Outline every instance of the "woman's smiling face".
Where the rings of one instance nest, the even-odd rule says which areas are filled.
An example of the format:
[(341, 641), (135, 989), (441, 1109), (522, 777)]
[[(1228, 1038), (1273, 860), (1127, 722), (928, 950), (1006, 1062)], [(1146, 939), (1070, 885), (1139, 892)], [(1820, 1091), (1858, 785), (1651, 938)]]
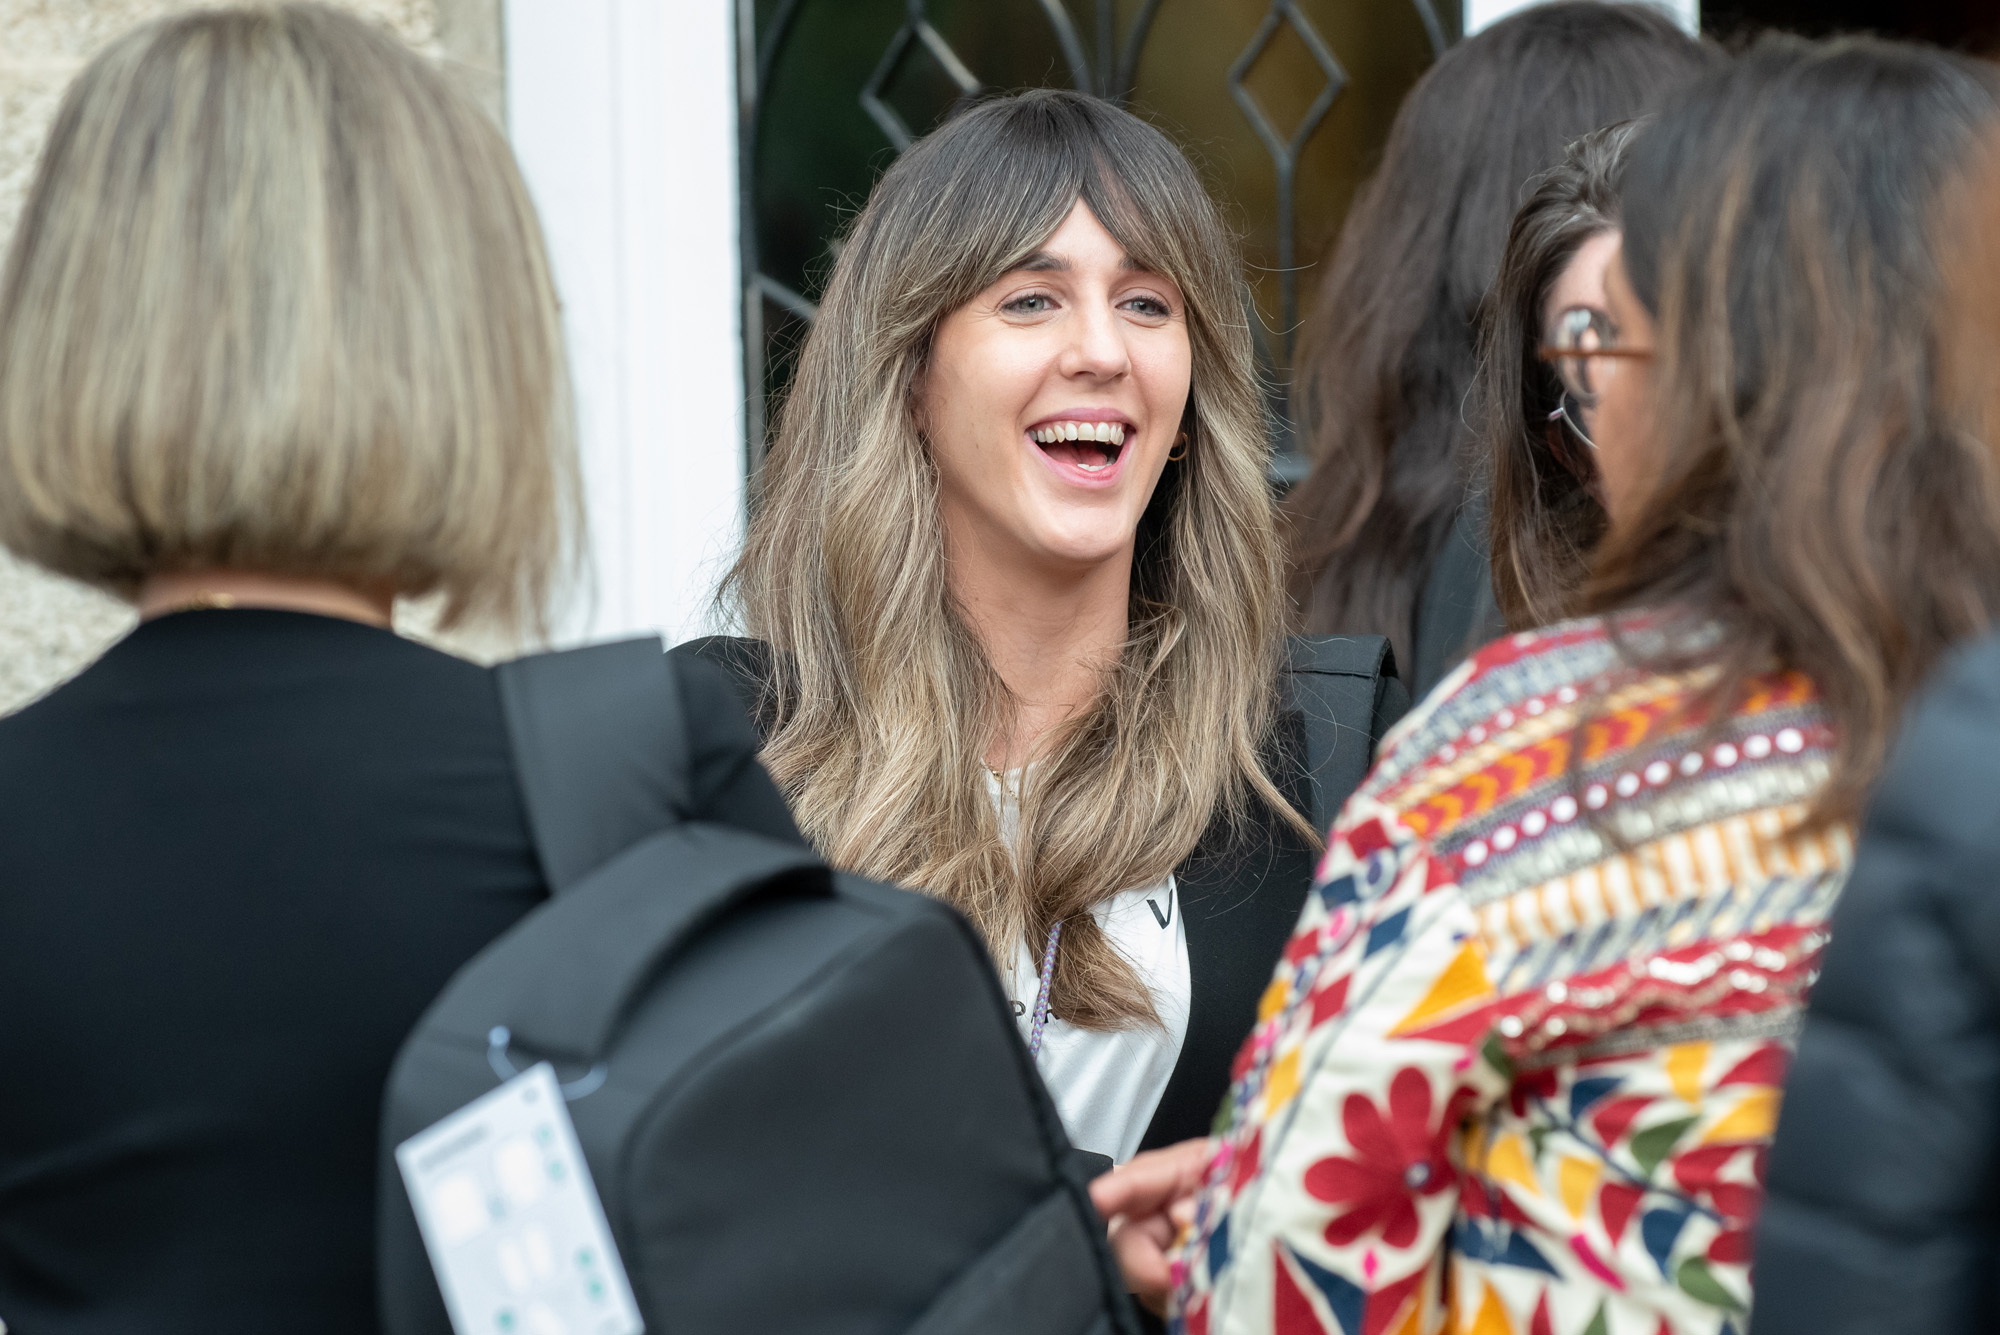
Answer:
[(936, 333), (920, 391), (919, 420), (938, 471), (943, 521), (956, 558), (1031, 566), (1056, 577), (1120, 559), (1130, 562), (1138, 525), (1179, 433), (1191, 384), (1191, 353), (1182, 292), (1170, 279), (1137, 267), (1081, 200), (1035, 254), (943, 320)]

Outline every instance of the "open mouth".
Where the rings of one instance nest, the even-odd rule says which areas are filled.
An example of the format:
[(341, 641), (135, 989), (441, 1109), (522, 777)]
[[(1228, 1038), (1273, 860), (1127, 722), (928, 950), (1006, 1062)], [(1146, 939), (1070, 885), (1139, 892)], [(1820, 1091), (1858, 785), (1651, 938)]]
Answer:
[(1054, 461), (1077, 469), (1087, 475), (1107, 473), (1116, 465), (1124, 449), (1127, 433), (1127, 425), (1117, 422), (1092, 422), (1071, 420), (1046, 423), (1031, 430), (1028, 434), (1038, 447)]

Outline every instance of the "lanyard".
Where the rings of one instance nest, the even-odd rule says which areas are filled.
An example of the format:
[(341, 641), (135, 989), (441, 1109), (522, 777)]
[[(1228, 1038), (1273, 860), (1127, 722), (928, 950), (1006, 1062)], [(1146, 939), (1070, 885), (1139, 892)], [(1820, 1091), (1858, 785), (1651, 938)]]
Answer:
[(1049, 1009), (1052, 976), (1062, 924), (1059, 920), (1050, 927), (1041, 964), (1039, 987), (1033, 1014), (1029, 1044), (1031, 1059), (1038, 1057)]

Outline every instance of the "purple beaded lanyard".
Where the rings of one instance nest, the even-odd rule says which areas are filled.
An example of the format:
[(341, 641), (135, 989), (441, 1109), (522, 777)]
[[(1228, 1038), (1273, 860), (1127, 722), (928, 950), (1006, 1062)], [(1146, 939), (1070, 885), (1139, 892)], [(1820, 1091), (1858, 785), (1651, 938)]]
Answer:
[(1052, 975), (1062, 924), (1059, 920), (1050, 927), (1041, 964), (1039, 986), (1033, 1014), (1029, 1043), (1031, 1059), (1038, 1056), (1048, 1015)]

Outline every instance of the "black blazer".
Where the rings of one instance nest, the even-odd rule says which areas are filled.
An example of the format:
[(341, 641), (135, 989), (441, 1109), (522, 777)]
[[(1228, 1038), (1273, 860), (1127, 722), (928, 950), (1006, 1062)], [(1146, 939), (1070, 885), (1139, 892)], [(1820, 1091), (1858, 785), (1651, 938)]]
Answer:
[[(1180, 911), (1184, 912), (1191, 978), (1191, 1011), (1180, 1056), (1141, 1145), (1148, 1150), (1207, 1133), (1229, 1085), (1231, 1064), (1255, 1020), (1256, 1007), (1301, 910), (1317, 855), (1274, 811), (1260, 810), (1245, 824), (1216, 820), (1191, 856), (1176, 871)], [(733, 679), (762, 730), (771, 722), (766, 692), (768, 649), (759, 641), (709, 636), (676, 647), (672, 655), (715, 663)], [(1300, 810), (1312, 810), (1301, 758), (1305, 753), (1303, 718), (1295, 709), (1281, 712), (1266, 758), (1284, 793)], [(1408, 696), (1391, 668), (1381, 677), (1376, 694), (1372, 743), (1408, 709)]]
[[(69, 684), (0, 723), (0, 1234), (0, 1320), (29, 1335), (114, 1331), (362, 1335), (377, 1328), (374, 1240), (380, 1095), (393, 1056), (417, 1017), (461, 964), (547, 897), (520, 800), (493, 672), (366, 625), (291, 611), (189, 611), (144, 623)], [(690, 734), (691, 788), (700, 812), (778, 838), (800, 839), (781, 798), (755, 759), (759, 743), (721, 674), (699, 666), (677, 673)]]

